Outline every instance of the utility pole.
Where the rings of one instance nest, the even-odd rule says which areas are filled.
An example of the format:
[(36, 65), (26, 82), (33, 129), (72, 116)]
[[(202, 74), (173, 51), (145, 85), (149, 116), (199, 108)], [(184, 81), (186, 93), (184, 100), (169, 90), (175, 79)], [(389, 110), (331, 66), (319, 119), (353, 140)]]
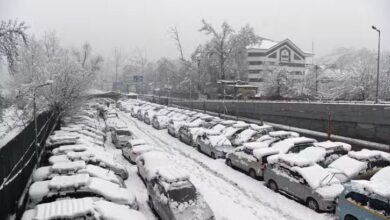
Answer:
[(319, 69), (318, 65), (313, 66), (315, 67), (315, 86), (316, 96), (318, 93), (318, 69)]
[(379, 76), (380, 60), (380, 36), (381, 32), (380, 29), (379, 29), (373, 25), (372, 28), (372, 29), (377, 31), (378, 33), (378, 49), (377, 66), (377, 73), (376, 90), (376, 98), (375, 103), (377, 104), (379, 101), (379, 97), (378, 99), (379, 93)]

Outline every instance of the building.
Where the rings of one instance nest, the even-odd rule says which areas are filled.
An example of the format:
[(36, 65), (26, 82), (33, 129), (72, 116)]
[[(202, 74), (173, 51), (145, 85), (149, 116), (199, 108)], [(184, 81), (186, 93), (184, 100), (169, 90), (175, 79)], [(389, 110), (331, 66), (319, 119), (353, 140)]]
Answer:
[(262, 40), (259, 44), (251, 45), (247, 47), (248, 74), (248, 80), (250, 85), (257, 86), (260, 91), (265, 79), (269, 73), (272, 73), (272, 70), (278, 67), (285, 69), (291, 82), (295, 82), (302, 81), (304, 78), (306, 67), (306, 59), (314, 54), (306, 52), (302, 50), (298, 47), (289, 39), (284, 40), (279, 42), (270, 40)]

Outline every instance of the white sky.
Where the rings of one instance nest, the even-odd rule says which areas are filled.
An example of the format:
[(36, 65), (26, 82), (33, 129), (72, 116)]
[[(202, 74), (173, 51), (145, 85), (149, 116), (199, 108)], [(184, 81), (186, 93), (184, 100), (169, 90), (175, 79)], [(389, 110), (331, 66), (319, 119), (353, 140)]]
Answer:
[(197, 45), (208, 38), (198, 31), (201, 26), (201, 18), (205, 19), (214, 25), (219, 25), (225, 20), (236, 30), (247, 23), (254, 27), (257, 34), (261, 36), (276, 40), (282, 40), (288, 37), (304, 50), (311, 51), (313, 40), (315, 53), (320, 56), (325, 54), (337, 47), (347, 47), (377, 49), (377, 34), (371, 28), (372, 23), (382, 29), (382, 48), (390, 51), (390, 0), (384, 0), (214, 0), (65, 0), (0, 0), (0, 19), (13, 19), (18, 18), (25, 21), (31, 27), (30, 32), (40, 36), (46, 31), (55, 30), (65, 46), (77, 46), (86, 41), (90, 42), (95, 51), (105, 56), (112, 55), (112, 51), (116, 47), (127, 53), (134, 52), (137, 48), (145, 51), (148, 59), (155, 60), (163, 56), (174, 58), (178, 57), (178, 53), (174, 43), (167, 33), (170, 26), (177, 26), (180, 32), (185, 52), (187, 56), (195, 49)]

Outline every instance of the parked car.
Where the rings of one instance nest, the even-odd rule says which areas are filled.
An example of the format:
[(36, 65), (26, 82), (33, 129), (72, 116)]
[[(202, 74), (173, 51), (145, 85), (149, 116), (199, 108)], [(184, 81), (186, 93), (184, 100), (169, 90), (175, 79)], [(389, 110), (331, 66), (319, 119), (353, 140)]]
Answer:
[(113, 171), (116, 175), (120, 176), (124, 180), (128, 178), (128, 172), (125, 166), (115, 161), (113, 155), (101, 150), (95, 149), (91, 149), (81, 152), (75, 152), (71, 151), (64, 155), (54, 155), (49, 158), (49, 164), (53, 164), (57, 162), (68, 162), (80, 160), (85, 161), (86, 164), (91, 164), (99, 166), (103, 168), (109, 169)]
[(193, 146), (196, 140), (193, 139), (193, 138), (197, 133), (203, 129), (204, 128), (200, 127), (200, 122), (199, 124), (191, 123), (184, 125), (179, 129), (179, 135), (178, 133), (179, 139), (179, 140), (191, 146)]
[(314, 143), (317, 142), (315, 139), (313, 139), (305, 137), (291, 137), (275, 143), (270, 146), (272, 148), (279, 151), (280, 154), (297, 153), (308, 147), (313, 146)]
[(264, 135), (273, 130), (272, 126), (266, 125), (259, 126), (253, 125), (252, 125), (247, 129), (246, 129), (239, 133), (235, 133), (232, 137), (231, 139), (232, 145), (237, 146), (244, 144), (242, 143), (250, 142), (254, 141)]
[(336, 204), (336, 199), (343, 190), (343, 187), (337, 178), (324, 168), (314, 163), (310, 160), (307, 160), (295, 154), (285, 154), (279, 156), (279, 160), (268, 164), (264, 174), (264, 180), (268, 187), (275, 191), (280, 191), (296, 198), (303, 202), (310, 208), (316, 211), (327, 211), (331, 212), (334, 211)]
[(249, 127), (249, 124), (248, 124), (244, 122), (237, 122), (237, 123), (233, 125), (230, 127), (228, 127), (222, 131), (222, 134), (231, 141), (232, 141), (235, 136), (236, 135), (240, 133)]
[(180, 113), (173, 111), (171, 111), (169, 114), (165, 115), (155, 115), (152, 120), (152, 126), (156, 129), (164, 129), (168, 127), (168, 124), (170, 120), (181, 121), (183, 121), (188, 117)]
[(159, 151), (160, 149), (154, 146), (146, 144), (142, 145), (138, 145), (131, 147), (133, 148), (128, 148), (124, 151), (121, 152), (123, 152), (123, 156), (127, 159), (133, 164), (137, 163), (136, 162), (137, 157), (144, 153), (151, 151)]
[(191, 183), (187, 174), (180, 172), (172, 167), (165, 167), (158, 170), (155, 176), (150, 179), (151, 180), (146, 182), (149, 198), (149, 204), (152, 209), (155, 210), (161, 220), (194, 220), (201, 219), (210, 220), (215, 219), (214, 215), (211, 209), (205, 201), (200, 193), (196, 190), (195, 186)]
[(355, 181), (345, 185), (345, 189), (340, 195), (338, 201), (338, 205), (336, 209), (336, 215), (339, 219), (346, 220), (363, 220), (367, 219), (374, 220), (379, 220), (390, 219), (390, 194), (389, 190), (390, 182), (390, 167), (385, 167), (379, 171), (368, 181), (361, 180)]
[(146, 220), (146, 217), (140, 212), (136, 210), (132, 209), (127, 206), (110, 202), (100, 198), (94, 197), (87, 197), (83, 198), (69, 198), (51, 202), (47, 203), (40, 204), (31, 209), (26, 210), (23, 214), (21, 220), (36, 220), (59, 219), (91, 219), (91, 216), (99, 217), (99, 219), (104, 220), (109, 220), (113, 219), (120, 220)]
[(173, 166), (172, 162), (170, 162), (174, 159), (173, 156), (165, 152), (157, 151), (152, 151), (141, 154), (136, 160), (137, 170), (138, 174), (144, 182), (144, 183), (154, 177), (158, 169), (165, 166)]
[(118, 126), (113, 129), (111, 133), (112, 142), (115, 146), (116, 148), (120, 148), (124, 147), (133, 136), (129, 129), (128, 130), (127, 126), (121, 127)]
[(332, 173), (343, 183), (347, 182), (351, 180), (356, 180), (363, 179), (367, 180), (373, 176), (377, 172), (384, 167), (390, 166), (390, 153), (373, 150), (363, 149), (359, 151), (351, 151), (346, 155), (342, 156), (333, 162), (327, 167), (328, 171)]
[(199, 152), (202, 152), (208, 155), (212, 158), (214, 159), (221, 158), (225, 158), (227, 153), (228, 153), (234, 149), (234, 148), (228, 139), (224, 136), (215, 131), (211, 130), (207, 130), (208, 133), (203, 133), (203, 135), (198, 136), (197, 141), (196, 139), (197, 148)]
[(181, 118), (177, 120), (173, 119), (169, 121), (167, 128), (168, 129), (168, 133), (174, 137), (179, 137), (179, 131), (182, 126), (186, 124), (196, 124), (200, 125), (202, 121), (202, 120), (198, 118), (201, 116), (197, 115), (193, 115), (193, 116), (188, 117), (183, 120)]
[(256, 142), (260, 142), (266, 144), (267, 147), (269, 147), (278, 142), (286, 139), (295, 137), (299, 137), (299, 134), (295, 132), (279, 130), (280, 131), (272, 131), (267, 134), (262, 136), (256, 140)]
[(33, 182), (28, 190), (29, 199), (27, 207), (31, 208), (40, 203), (45, 203), (54, 201), (63, 198), (79, 198), (93, 196), (102, 197), (109, 201), (129, 206), (131, 208), (138, 209), (138, 203), (135, 196), (132, 191), (119, 185), (106, 180), (95, 177), (91, 177), (87, 174), (78, 174), (70, 176), (55, 176), (50, 180)]
[(66, 175), (68, 176), (76, 174), (81, 174), (85, 173), (92, 177), (96, 177), (124, 186), (123, 180), (112, 171), (95, 165), (90, 164), (86, 164), (85, 161), (73, 161), (71, 162), (57, 162), (50, 166), (46, 166), (40, 167), (35, 170), (32, 175), (32, 181), (35, 182), (40, 181), (49, 180), (56, 176), (62, 176)]
[(272, 155), (276, 155), (279, 151), (269, 148), (262, 147), (262, 145), (258, 146), (258, 142), (253, 142), (251, 143), (247, 143), (242, 146), (236, 148), (232, 151), (226, 155), (226, 164), (231, 167), (236, 168), (246, 173), (253, 178), (262, 178), (267, 164), (267, 158)]

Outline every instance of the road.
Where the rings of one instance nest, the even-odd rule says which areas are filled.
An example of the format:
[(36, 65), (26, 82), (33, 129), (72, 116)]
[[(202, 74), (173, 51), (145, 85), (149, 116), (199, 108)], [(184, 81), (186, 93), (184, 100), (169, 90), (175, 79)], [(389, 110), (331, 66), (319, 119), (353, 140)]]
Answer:
[[(151, 144), (159, 147), (163, 150), (176, 156), (177, 160), (173, 162), (179, 167), (187, 171), (190, 175), (190, 179), (203, 196), (214, 212), (217, 219), (278, 219), (287, 219), (291, 220), (308, 219), (324, 220), (335, 218), (333, 214), (323, 213), (319, 214), (311, 210), (298, 202), (278, 193), (275, 193), (267, 188), (262, 181), (255, 180), (246, 175), (227, 166), (222, 159), (214, 160), (183, 143), (168, 134), (166, 130), (157, 130), (123, 112), (119, 112), (119, 119), (125, 123), (134, 134), (138, 138), (144, 139)], [(147, 200), (146, 190), (136, 173), (136, 167), (132, 165), (122, 158), (122, 162), (127, 165), (130, 173), (130, 177), (127, 184), (132, 188), (136, 184), (137, 197), (141, 204), (141, 211), (146, 212), (149, 219), (155, 219), (146, 202)], [(113, 149), (119, 157), (120, 157), (120, 150)]]

